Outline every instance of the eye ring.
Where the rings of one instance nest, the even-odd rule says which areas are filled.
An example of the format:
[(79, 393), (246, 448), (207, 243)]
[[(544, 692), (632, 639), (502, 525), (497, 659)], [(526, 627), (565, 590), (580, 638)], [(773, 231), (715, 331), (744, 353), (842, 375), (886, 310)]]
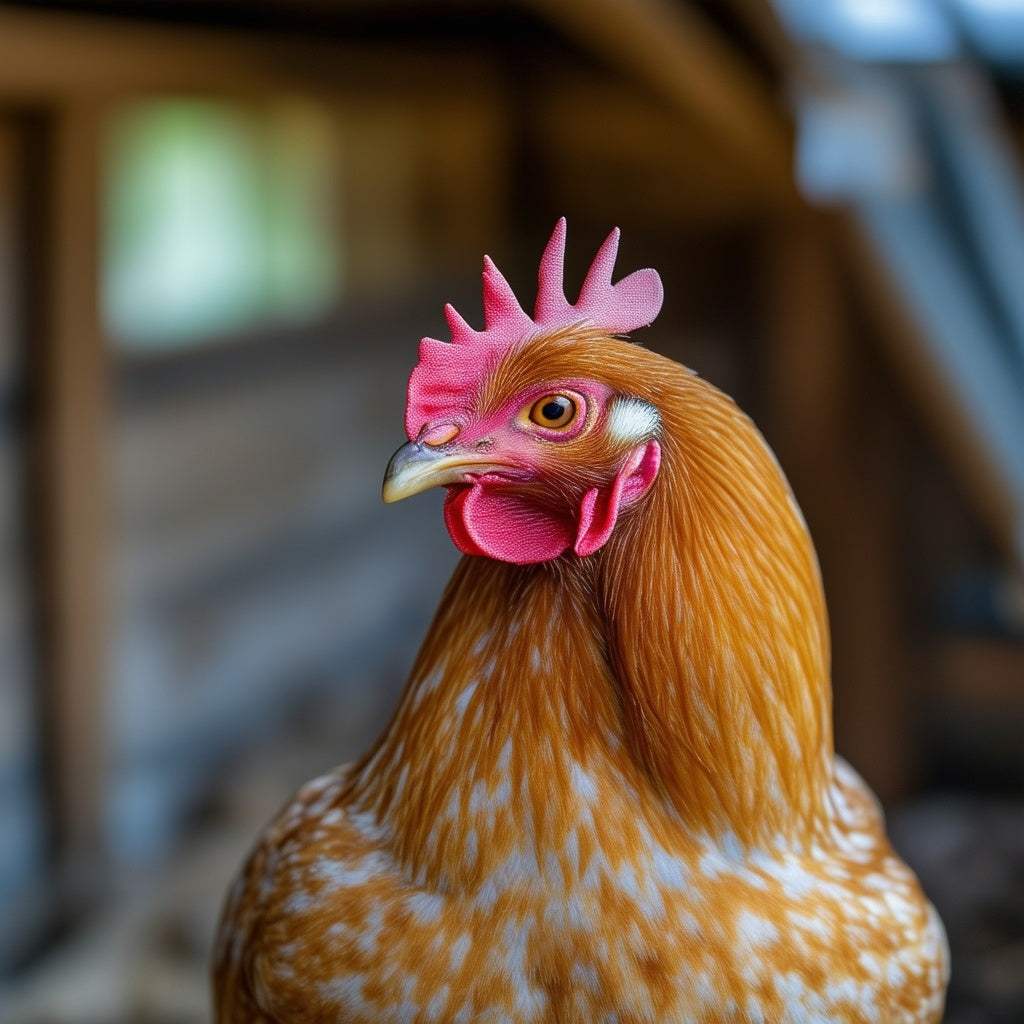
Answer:
[(549, 430), (562, 431), (573, 425), (579, 415), (579, 406), (576, 400), (569, 395), (559, 392), (553, 392), (542, 397), (533, 403), (529, 411), (528, 418), (532, 423)]

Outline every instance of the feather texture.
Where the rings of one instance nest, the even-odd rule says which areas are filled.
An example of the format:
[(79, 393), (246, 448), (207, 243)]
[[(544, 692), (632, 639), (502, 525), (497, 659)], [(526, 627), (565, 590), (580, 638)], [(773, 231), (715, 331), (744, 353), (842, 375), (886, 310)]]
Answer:
[[(480, 393), (484, 411), (525, 386), (570, 375), (592, 377), (658, 411), (662, 467), (654, 487), (624, 512), (608, 543), (591, 558), (565, 557), (530, 567), (466, 557), (449, 585), (392, 723), (363, 760), (313, 783), (284, 811), (254, 852), (225, 909), (217, 956), (218, 1021), (354, 1022), (358, 1021), (759, 1022), (933, 1023), (940, 1019), (948, 967), (943, 929), (911, 873), (893, 854), (874, 800), (856, 774), (832, 753), (827, 617), (813, 547), (785, 479), (755, 428), (727, 397), (671, 361), (594, 331), (574, 329), (533, 339), (505, 354)], [(596, 431), (566, 471), (584, 481), (615, 439)]]

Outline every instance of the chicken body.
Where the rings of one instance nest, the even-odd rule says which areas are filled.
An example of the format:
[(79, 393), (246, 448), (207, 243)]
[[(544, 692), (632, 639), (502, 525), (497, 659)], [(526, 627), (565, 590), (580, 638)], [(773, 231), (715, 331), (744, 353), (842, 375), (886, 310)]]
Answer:
[[(947, 968), (943, 929), (909, 870), (892, 854), (875, 801), (854, 772), (831, 754), (824, 608), (812, 550), (784, 481), (748, 420), (707, 384), (649, 353), (631, 349), (625, 372), (657, 368), (668, 468), (655, 501), (622, 524), (605, 552), (522, 568), (483, 558), (465, 558), (449, 587), (393, 723), (366, 760), (309, 784), (268, 829), (232, 890), (221, 927), (216, 966), (218, 1022), (232, 1022), (618, 1021), (927, 1023), (940, 1020)], [(686, 475), (671, 477), (676, 445), (690, 449)], [(729, 459), (706, 439), (729, 437)]]
[[(449, 585), (390, 727), (363, 760), (310, 783), (266, 830), (230, 892), (218, 937), (214, 975), (217, 1024), (369, 1024), (373, 1022), (534, 1022), (644, 1024), (935, 1024), (941, 1017), (948, 966), (943, 928), (913, 876), (890, 849), (877, 805), (857, 774), (833, 755), (827, 619), (813, 547), (784, 478), (756, 429), (728, 398), (669, 360), (596, 331), (576, 328), (519, 344), (488, 372), (479, 397), (482, 442), (467, 422), (437, 431), (443, 457), (411, 444), (415, 458), (447, 466), (472, 444), (497, 465), (506, 408), (521, 451), (532, 442), (519, 405), (551, 390), (588, 406), (572, 442), (559, 447), (546, 427), (533, 477), (477, 478), (453, 488), (445, 514), (459, 545), (500, 554), (464, 558)], [(582, 509), (575, 550), (530, 564), (510, 564), (536, 532), (555, 550), (566, 502)]]
[[(487, 628), (459, 638), (481, 648), (471, 665), (481, 685), (470, 692), (464, 677), (423, 675), (407, 696), (401, 718), (424, 748), (387, 766), (388, 746), (362, 768), (342, 768), (307, 785), (268, 830), (235, 886), (222, 923), (217, 971), (219, 1024), (393, 1022), (677, 1022), (770, 1024), (934, 1022), (940, 1020), (946, 973), (943, 929), (909, 870), (892, 854), (875, 803), (856, 774), (840, 760), (834, 764), (825, 829), (815, 843), (745, 846), (734, 833), (706, 834), (686, 828), (614, 744), (563, 744), (565, 721), (578, 710), (549, 669), (564, 666), (543, 643), (558, 642), (558, 628), (526, 616), (520, 634), (540, 638), (539, 653), (492, 665)], [(369, 812), (361, 782), (377, 772), (387, 772), (394, 817)], [(471, 726), (480, 739), (461, 751), (455, 736)], [(606, 684), (595, 664), (590, 686)], [(407, 789), (411, 800), (403, 812), (397, 809)], [(534, 744), (548, 727), (552, 742)], [(526, 713), (515, 701), (537, 701)]]
[[(841, 830), (859, 839), (807, 856), (785, 850), (744, 856), (731, 845), (696, 839), (666, 847), (644, 835), (643, 845), (614, 869), (602, 858), (577, 861), (583, 873), (566, 883), (565, 850), (551, 851), (548, 876), (535, 864), (508, 864), (472, 892), (442, 894), (409, 879), (371, 821), (344, 809), (345, 769), (311, 782), (269, 829), (234, 892), (219, 940), (217, 1017), (219, 1024), (366, 1022), (644, 1022), (807, 1024), (811, 1022), (933, 1022), (941, 1020), (946, 974), (943, 930), (913, 877), (881, 839), (873, 801), (850, 769), (838, 768), (835, 795), (848, 817)], [(594, 814), (616, 811), (635, 822), (633, 806), (581, 809), (576, 832), (585, 847)]]

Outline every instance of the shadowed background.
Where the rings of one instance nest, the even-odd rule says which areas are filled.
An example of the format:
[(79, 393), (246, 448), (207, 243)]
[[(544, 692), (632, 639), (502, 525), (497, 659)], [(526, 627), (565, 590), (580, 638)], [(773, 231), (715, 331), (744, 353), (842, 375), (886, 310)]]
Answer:
[(919, 873), (949, 927), (955, 971), (947, 1020), (960, 1024), (1010, 1024), (1024, 1019), (1024, 256), (1024, 3), (1012, 0), (324, 0), (160, 4), (127, 1), (0, 6), (0, 1018), (22, 1024), (193, 1024), (207, 1019), (205, 958), (223, 888), (262, 822), (299, 782), (363, 751), (386, 721), (454, 560), (435, 494), (383, 509), (378, 485), (389, 454), (401, 441), (405, 383), (421, 334), (442, 334), (445, 299), (479, 322), (478, 260), (488, 251), (529, 305), (540, 251), (558, 214), (569, 217), (569, 290), (612, 224), (623, 228), (620, 272), (655, 265), (665, 281), (666, 307), (642, 339), (732, 393), (760, 424), (788, 473), (818, 546), (832, 616), (837, 745), (886, 801), (894, 841)]

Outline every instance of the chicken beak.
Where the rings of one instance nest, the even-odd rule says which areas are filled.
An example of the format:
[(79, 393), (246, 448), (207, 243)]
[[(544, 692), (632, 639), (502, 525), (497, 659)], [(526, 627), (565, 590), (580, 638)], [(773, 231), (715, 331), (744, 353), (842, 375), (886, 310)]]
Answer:
[(385, 474), (382, 489), (382, 498), (385, 503), (393, 503), (434, 487), (467, 482), (466, 473), (480, 474), (505, 469), (503, 465), (470, 453), (447, 448), (443, 450), (414, 441), (405, 444), (396, 451), (389, 461)]

